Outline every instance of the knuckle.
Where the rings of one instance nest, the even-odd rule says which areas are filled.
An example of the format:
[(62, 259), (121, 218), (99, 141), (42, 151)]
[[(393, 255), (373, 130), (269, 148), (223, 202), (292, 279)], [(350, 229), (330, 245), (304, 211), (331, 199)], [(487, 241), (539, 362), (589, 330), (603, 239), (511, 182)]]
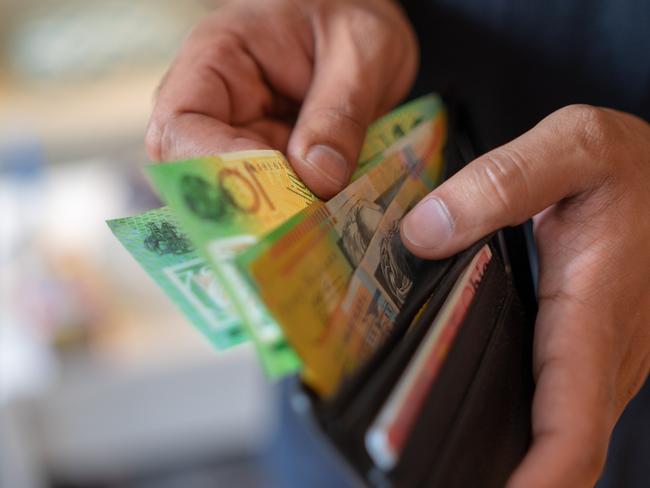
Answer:
[(575, 104), (562, 108), (556, 113), (561, 122), (568, 125), (568, 131), (580, 151), (597, 161), (606, 161), (612, 150), (612, 141), (616, 141), (617, 127), (609, 112), (603, 108), (581, 104)]
[(157, 102), (155, 106), (147, 126), (145, 134), (145, 148), (150, 158), (155, 161), (163, 161), (166, 156), (166, 147), (168, 138), (169, 126), (173, 118), (172, 113), (167, 109), (163, 103)]
[(210, 52), (205, 52), (206, 65), (219, 64), (233, 60), (241, 56), (241, 53), (238, 40), (234, 36), (222, 34), (216, 37), (210, 47)]
[(477, 170), (475, 177), (477, 181), (477, 186), (489, 202), (493, 202), (500, 213), (509, 217), (511, 224), (517, 223), (520, 218), (521, 209), (525, 207), (523, 200), (529, 192), (527, 174), (523, 158), (514, 151), (504, 148), (500, 148), (486, 155), (480, 164), (476, 166)]
[(145, 135), (145, 146), (150, 159), (158, 162), (161, 158), (161, 133), (160, 128), (154, 119), (152, 118), (147, 128)]
[(170, 116), (160, 116), (154, 115), (148, 125), (145, 137), (145, 146), (150, 157), (156, 161), (166, 161), (175, 157), (174, 150), (174, 142), (173, 133), (174, 117)]
[(220, 27), (209, 19), (195, 26), (184, 40), (181, 48), (175, 60), (174, 65), (182, 64), (184, 69), (190, 67), (205, 66), (215, 69), (222, 65), (236, 61), (241, 55), (241, 43), (237, 35), (231, 30)]
[(221, 32), (216, 35), (213, 31), (210, 37), (197, 39), (188, 38), (176, 59), (175, 68), (179, 69), (179, 64), (185, 69), (191, 69), (195, 70), (198, 68), (208, 69), (215, 72), (219, 72), (225, 66), (229, 66), (237, 63), (237, 60), (241, 58), (241, 50), (239, 41), (235, 35), (225, 32)]

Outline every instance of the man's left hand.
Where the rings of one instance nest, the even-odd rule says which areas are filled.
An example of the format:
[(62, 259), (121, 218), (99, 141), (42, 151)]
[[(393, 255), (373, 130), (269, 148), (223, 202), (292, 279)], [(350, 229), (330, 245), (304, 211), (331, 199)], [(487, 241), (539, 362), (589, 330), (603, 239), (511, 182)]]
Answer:
[(402, 237), (409, 250), (424, 258), (441, 258), (455, 253), (500, 227), (518, 224), (535, 215), (535, 232), (540, 258), (539, 309), (535, 331), (534, 368), (536, 387), (533, 408), (533, 446), (510, 480), (509, 487), (572, 487), (593, 486), (602, 471), (613, 427), (626, 405), (644, 383), (650, 370), (650, 125), (633, 116), (611, 110), (585, 106), (571, 106), (554, 113), (519, 138), (478, 158), (427, 196), (402, 222)]

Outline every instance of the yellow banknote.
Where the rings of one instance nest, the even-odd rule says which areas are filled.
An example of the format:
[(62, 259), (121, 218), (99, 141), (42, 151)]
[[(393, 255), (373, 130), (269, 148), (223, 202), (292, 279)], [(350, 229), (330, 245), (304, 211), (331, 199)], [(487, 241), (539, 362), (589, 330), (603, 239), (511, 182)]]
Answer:
[(404, 215), (434, 187), (439, 178), (442, 155), (437, 153), (422, 169), (422, 173), (409, 176), (400, 189), (383, 216), (361, 262), (355, 270), (345, 294), (328, 325), (328, 335), (322, 344), (321, 353), (329, 356), (329, 361), (339, 366), (338, 374), (330, 372), (330, 376), (316, 378), (312, 386), (317, 390), (326, 394), (334, 392), (344, 377), (355, 371), (372, 353), (378, 349), (392, 330), (396, 319), (413, 285), (413, 278), (420, 262), (404, 248), (399, 233), (399, 222)]
[(444, 140), (445, 121), (442, 115), (417, 128), (391, 148), (383, 161), (329, 202), (314, 204), (294, 218), (289, 228), (274, 237), (273, 242), (264, 244), (264, 249), (245, 264), (257, 284), (258, 292), (280, 324), (288, 340), (301, 357), (305, 366), (304, 373), (316, 387), (325, 382), (321, 378), (339, 378), (338, 366), (331, 361), (331, 354), (324, 354), (323, 345), (328, 338), (328, 326), (337, 307), (345, 294), (352, 274), (361, 261), (383, 216), (407, 175), (421, 170), (422, 162), (436, 160), (436, 175), (440, 169), (440, 157), (433, 157), (439, 154)]

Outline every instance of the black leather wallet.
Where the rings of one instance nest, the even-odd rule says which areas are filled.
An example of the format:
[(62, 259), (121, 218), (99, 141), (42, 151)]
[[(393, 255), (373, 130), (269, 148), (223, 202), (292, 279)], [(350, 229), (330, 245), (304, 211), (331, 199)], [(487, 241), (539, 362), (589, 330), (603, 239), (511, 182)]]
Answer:
[[(521, 226), (502, 230), (448, 260), (421, 262), (411, 291), (390, 335), (362, 367), (346, 380), (335, 397), (323, 402), (298, 383), (292, 389), (303, 418), (309, 422), (312, 433), (329, 446), (338, 460), (332, 465), (354, 472), (352, 484), (379, 486), (500, 487), (523, 457), (530, 443), (531, 404), (534, 387), (532, 373), (532, 340), (536, 303), (525, 229)], [(487, 244), (493, 256), (475, 290), (475, 294), (431, 386), (427, 389), (423, 404), (403, 446), (398, 461), (389, 469), (381, 469), (369, 454), (365, 441), (368, 430), (403, 375), (455, 284), (474, 257)], [(472, 158), (474, 152), (468, 130), (456, 112), (446, 152), (447, 166), (453, 170)]]

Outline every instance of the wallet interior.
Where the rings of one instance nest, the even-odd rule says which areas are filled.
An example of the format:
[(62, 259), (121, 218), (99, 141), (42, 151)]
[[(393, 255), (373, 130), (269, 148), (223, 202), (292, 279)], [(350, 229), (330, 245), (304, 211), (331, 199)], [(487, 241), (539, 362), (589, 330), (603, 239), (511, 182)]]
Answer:
[[(533, 388), (531, 365), (532, 328), (514, 286), (502, 237), (497, 234), (476, 244), (462, 253), (447, 260), (427, 262), (421, 268), (411, 294), (397, 320), (394, 329), (381, 348), (354, 374), (346, 380), (335, 397), (327, 401), (315, 401), (315, 414), (325, 431), (360, 475), (373, 485), (391, 486), (502, 486), (527, 449), (530, 441), (530, 411)], [(385, 472), (375, 466), (366, 450), (364, 441), (367, 430), (376, 417), (424, 338), (457, 280), (475, 255), (487, 242), (493, 256), (433, 385), (427, 392), (424, 404), (393, 469)]]
[[(435, 261), (423, 261), (415, 277), (413, 286), (391, 332), (384, 342), (362, 366), (344, 381), (336, 395), (325, 402), (312, 396), (312, 410), (317, 422), (346, 461), (366, 483), (377, 486), (501, 487), (524, 455), (530, 443), (532, 398), (534, 389), (532, 370), (532, 344), (536, 301), (524, 226), (500, 230), (450, 259)], [(475, 256), (486, 244), (490, 247), (492, 257), (475, 292), (474, 296), (432, 385), (427, 389), (425, 399), (395, 465), (387, 471), (377, 467), (366, 450), (365, 435), (408, 366), (458, 280)], [(455, 109), (450, 110), (451, 135), (445, 150), (448, 176), (476, 155), (470, 124), (457, 104), (446, 102)]]

